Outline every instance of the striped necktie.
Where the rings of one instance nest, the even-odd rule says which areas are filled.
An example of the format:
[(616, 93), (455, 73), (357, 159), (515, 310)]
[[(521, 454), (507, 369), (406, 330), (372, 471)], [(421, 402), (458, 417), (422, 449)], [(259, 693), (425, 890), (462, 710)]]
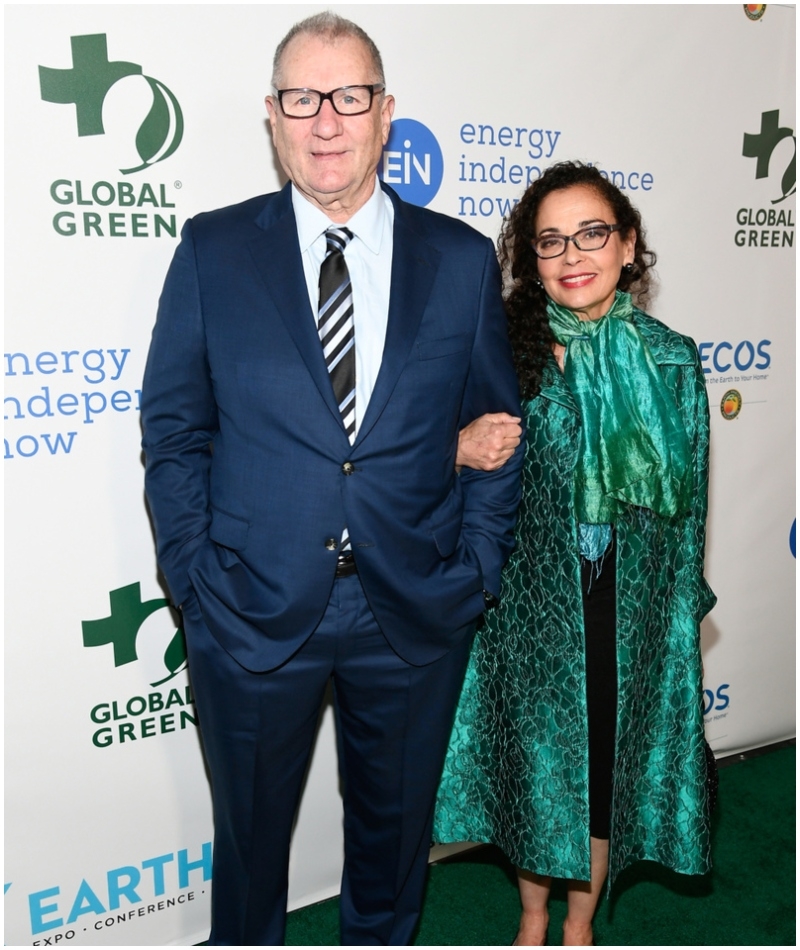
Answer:
[[(355, 436), (355, 392), (356, 370), (352, 286), (343, 251), (354, 235), (347, 228), (329, 228), (325, 233), (327, 245), (325, 258), (320, 269), (319, 293), (318, 330), (323, 349), (323, 353), (332, 384), (333, 390), (349, 441), (353, 443)], [(352, 548), (347, 528), (344, 529), (340, 544), (340, 553), (351, 555)]]
[(329, 228), (325, 233), (327, 245), (326, 256), (320, 269), (319, 293), (318, 330), (328, 371), (330, 375), (334, 393), (350, 444), (355, 440), (355, 397), (356, 369), (352, 287), (343, 251), (354, 235), (347, 228)]

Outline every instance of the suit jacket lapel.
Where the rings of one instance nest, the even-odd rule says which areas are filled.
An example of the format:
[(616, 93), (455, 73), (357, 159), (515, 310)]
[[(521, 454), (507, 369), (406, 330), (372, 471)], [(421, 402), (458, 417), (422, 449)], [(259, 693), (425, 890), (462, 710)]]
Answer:
[[(291, 201), (290, 184), (264, 208), (256, 223), (264, 231), (250, 242), (250, 248), (256, 267), (308, 370), (323, 399), (346, 438), (344, 427), (333, 392), (308, 297)], [(423, 313), (431, 292), (440, 260), (440, 252), (428, 244), (407, 222), (402, 203), (390, 192), (395, 207), (390, 302), (386, 337), (380, 371), (356, 440), (356, 445), (368, 434), (380, 416), (397, 383), (417, 335)]]
[(264, 232), (250, 242), (250, 249), (257, 269), (320, 394), (342, 430), (342, 435), (346, 438), (344, 427), (333, 392), (328, 371), (324, 359), (314, 316), (309, 300), (298, 241), (295, 219), (291, 203), (290, 184), (263, 210), (256, 222)]
[(390, 192), (395, 208), (390, 297), (387, 330), (380, 371), (356, 440), (356, 446), (366, 437), (381, 415), (396, 385), (417, 336), (422, 317), (432, 289), (441, 257), (440, 252), (428, 244), (407, 222), (402, 203)]

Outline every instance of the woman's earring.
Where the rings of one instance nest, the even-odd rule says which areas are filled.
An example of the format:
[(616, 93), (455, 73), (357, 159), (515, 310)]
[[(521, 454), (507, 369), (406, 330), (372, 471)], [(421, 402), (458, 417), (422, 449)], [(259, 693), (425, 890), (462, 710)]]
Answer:
[(541, 279), (537, 277), (534, 282), (535, 284), (538, 288), (542, 288), (543, 286)]
[(633, 273), (634, 267), (633, 263), (626, 263), (622, 268), (625, 273), (629, 275)]

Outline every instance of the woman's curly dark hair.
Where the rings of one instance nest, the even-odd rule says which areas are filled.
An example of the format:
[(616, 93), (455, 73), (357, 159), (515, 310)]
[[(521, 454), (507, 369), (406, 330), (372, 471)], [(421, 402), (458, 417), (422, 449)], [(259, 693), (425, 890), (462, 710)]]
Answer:
[(616, 225), (621, 225), (620, 238), (626, 238), (632, 229), (636, 235), (635, 255), (632, 270), (622, 270), (617, 286), (619, 290), (631, 293), (637, 305), (644, 307), (648, 302), (651, 285), (651, 270), (656, 260), (656, 254), (648, 249), (641, 217), (626, 195), (593, 167), (579, 162), (565, 161), (547, 168), (538, 180), (530, 185), (503, 225), (498, 242), (498, 253), (505, 284), (504, 295), (516, 370), (523, 398), (530, 399), (538, 393), (543, 369), (554, 342), (546, 311), (547, 295), (538, 278), (538, 259), (530, 243), (535, 237), (535, 223), (540, 204), (550, 193), (576, 186), (590, 186), (611, 206)]

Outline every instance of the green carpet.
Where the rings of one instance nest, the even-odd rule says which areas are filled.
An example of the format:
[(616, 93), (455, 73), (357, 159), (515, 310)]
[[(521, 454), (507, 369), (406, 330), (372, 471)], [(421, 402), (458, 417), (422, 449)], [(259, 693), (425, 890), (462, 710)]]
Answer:
[[(647, 862), (636, 865), (621, 875), (610, 901), (603, 899), (595, 920), (596, 942), (602, 945), (633, 946), (725, 945), (730, 946), (795, 945), (795, 749), (793, 745), (728, 765), (720, 770), (720, 793), (713, 831), (713, 872), (705, 878), (679, 876)], [(516, 930), (520, 909), (512, 867), (495, 848), (483, 847), (432, 866), (416, 946), (511, 945)], [(296, 910), (288, 919), (287, 946), (338, 945), (338, 899)], [(559, 944), (566, 907), (565, 888), (556, 884), (551, 897), (550, 943)]]

